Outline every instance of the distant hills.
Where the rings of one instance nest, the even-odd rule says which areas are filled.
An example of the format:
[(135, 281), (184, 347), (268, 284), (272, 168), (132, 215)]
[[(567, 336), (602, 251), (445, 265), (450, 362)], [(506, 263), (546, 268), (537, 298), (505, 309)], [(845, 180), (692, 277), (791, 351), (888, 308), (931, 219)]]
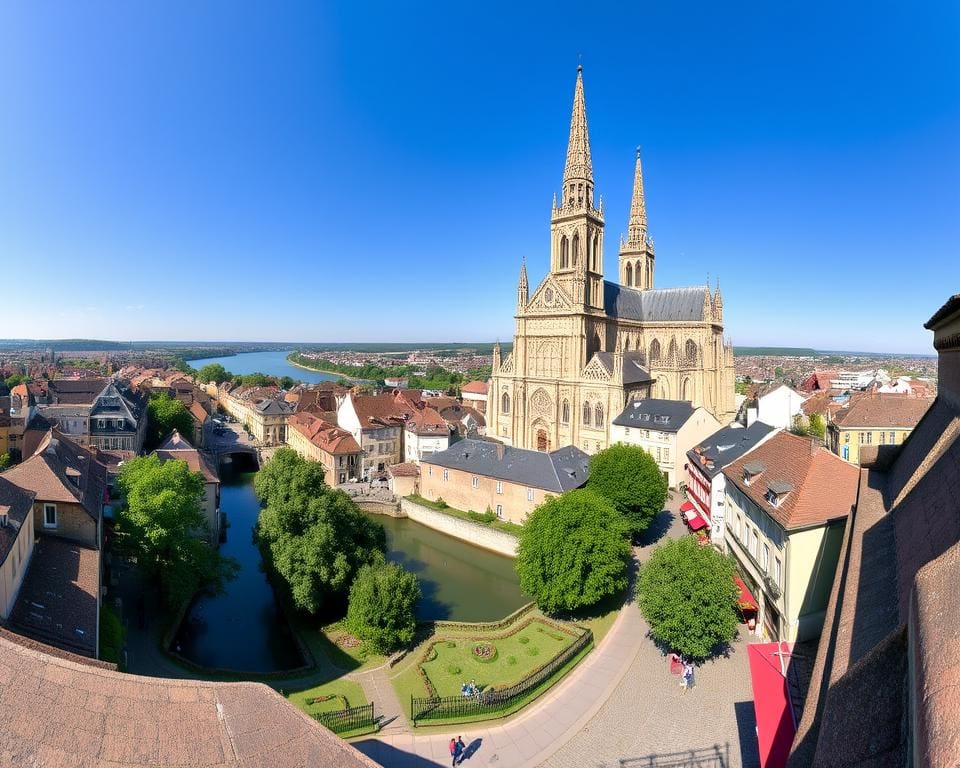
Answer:
[[(480, 355), (491, 354), (494, 344), (489, 342), (411, 343), (348, 343), (256, 342), (152, 341), (113, 341), (90, 339), (0, 339), (0, 351), (52, 350), (56, 352), (97, 352), (159, 350), (198, 352), (205, 350), (216, 352), (217, 356), (235, 353), (281, 350), (316, 351), (348, 351), (399, 353), (418, 350), (436, 352), (474, 352)], [(500, 344), (504, 356), (512, 350), (512, 342), (505, 342)]]
[(847, 358), (853, 357), (872, 358), (904, 358), (937, 357), (932, 354), (851, 351), (817, 350), (810, 348), (778, 347), (748, 347), (734, 346), (734, 356), (768, 356), (791, 357), (824, 357)]

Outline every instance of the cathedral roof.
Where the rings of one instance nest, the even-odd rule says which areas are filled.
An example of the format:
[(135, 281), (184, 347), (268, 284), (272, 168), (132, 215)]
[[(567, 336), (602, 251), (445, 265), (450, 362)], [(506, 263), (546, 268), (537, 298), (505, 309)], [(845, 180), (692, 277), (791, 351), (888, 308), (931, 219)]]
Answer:
[(649, 322), (689, 321), (702, 322), (710, 319), (704, 317), (704, 296), (710, 289), (706, 286), (694, 286), (677, 288), (638, 290), (604, 280), (604, 306), (606, 314), (612, 317)]
[[(624, 384), (633, 384), (652, 381), (649, 371), (643, 364), (645, 356), (643, 352), (627, 352), (622, 354), (622, 379)], [(613, 352), (596, 352), (595, 356), (611, 375), (614, 371), (615, 359)]]

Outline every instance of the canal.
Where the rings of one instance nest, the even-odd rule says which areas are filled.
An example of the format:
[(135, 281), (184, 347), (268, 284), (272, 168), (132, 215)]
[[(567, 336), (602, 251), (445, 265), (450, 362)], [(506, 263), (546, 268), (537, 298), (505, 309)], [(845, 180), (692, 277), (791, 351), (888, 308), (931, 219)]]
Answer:
[[(252, 538), (260, 507), (253, 488), (254, 473), (235, 472), (228, 465), (221, 469), (221, 510), (226, 514), (229, 527), (220, 552), (236, 559), (241, 567), (236, 579), (227, 583), (222, 595), (197, 597), (174, 638), (182, 656), (204, 667), (260, 673), (296, 668), (304, 662), (261, 564), (260, 552)], [(520, 590), (513, 560), (445, 535), (407, 519), (369, 515), (386, 529), (389, 561), (399, 563), (418, 577), (423, 595), (415, 610), (419, 620), (495, 621), (504, 617), (528, 602)]]
[(176, 640), (184, 657), (202, 666), (261, 673), (296, 668), (304, 663), (285, 618), (277, 605), (273, 591), (261, 565), (260, 551), (253, 540), (253, 530), (261, 507), (253, 489), (254, 473), (233, 472), (228, 466), (221, 469), (221, 509), (226, 515), (228, 525), (226, 541), (221, 544), (221, 553), (236, 559), (241, 567), (236, 579), (227, 583), (223, 594), (216, 596), (201, 596), (192, 605), (178, 632)]
[(513, 560), (446, 535), (408, 519), (370, 515), (385, 527), (387, 535), (387, 559), (402, 565), (418, 577), (422, 593), (416, 611), (418, 620), (494, 621), (503, 618), (529, 601), (521, 592)]

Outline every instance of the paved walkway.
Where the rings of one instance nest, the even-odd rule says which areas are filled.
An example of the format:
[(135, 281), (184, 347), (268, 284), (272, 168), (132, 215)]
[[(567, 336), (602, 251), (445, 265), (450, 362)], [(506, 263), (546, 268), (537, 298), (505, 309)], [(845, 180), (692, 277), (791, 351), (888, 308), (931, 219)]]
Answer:
[[(678, 678), (670, 674), (667, 659), (647, 636), (648, 627), (635, 603), (630, 600), (601, 644), (556, 687), (511, 720), (434, 729), (420, 728), (411, 733), (381, 732), (377, 738), (355, 743), (360, 750), (388, 768), (421, 768), (451, 764), (447, 746), (451, 735), (462, 735), (468, 747), (465, 766), (507, 768), (625, 768), (677, 764), (678, 751), (689, 757), (692, 749), (704, 768), (751, 768), (758, 764), (755, 747), (743, 758), (740, 744), (755, 745), (750, 682), (744, 643), (736, 642), (731, 655), (698, 668), (695, 688), (687, 694), (680, 689)], [(655, 538), (682, 536), (685, 531), (676, 514), (663, 520)], [(653, 545), (635, 549), (636, 559), (644, 561)], [(678, 499), (668, 505), (676, 511)]]

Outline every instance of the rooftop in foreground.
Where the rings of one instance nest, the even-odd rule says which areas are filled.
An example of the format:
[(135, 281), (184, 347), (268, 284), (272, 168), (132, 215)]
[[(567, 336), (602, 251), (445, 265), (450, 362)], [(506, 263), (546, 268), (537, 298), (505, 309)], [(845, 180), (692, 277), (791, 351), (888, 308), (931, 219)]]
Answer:
[(3, 720), (0, 753), (1, 765), (74, 766), (148, 766), (225, 768), (335, 766), (339, 768), (376, 768), (376, 764), (294, 707), (268, 687), (257, 683), (212, 683), (152, 678), (123, 674), (55, 657), (0, 637), (0, 716)]

